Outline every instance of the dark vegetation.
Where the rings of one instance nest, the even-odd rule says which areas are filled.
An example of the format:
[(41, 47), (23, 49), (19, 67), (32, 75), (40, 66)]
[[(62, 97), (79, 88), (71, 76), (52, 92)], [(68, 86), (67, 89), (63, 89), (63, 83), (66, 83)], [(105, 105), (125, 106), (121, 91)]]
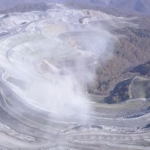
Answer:
[(150, 76), (150, 61), (149, 61), (145, 63), (137, 66), (130, 69), (128, 70), (131, 72), (141, 76)]
[(130, 79), (123, 81), (117, 84), (113, 90), (111, 91), (109, 96), (105, 99), (105, 102), (110, 104), (111, 103), (115, 103), (128, 100), (130, 98), (129, 89), (129, 85), (131, 84), (132, 80), (133, 79)]
[(110, 104), (115, 103), (121, 102), (124, 101), (131, 99), (148, 98), (150, 98), (150, 81), (149, 79), (137, 76), (138, 77), (128, 79), (120, 82), (116, 85), (112, 91), (111, 91), (109, 96), (105, 98), (105, 102)]

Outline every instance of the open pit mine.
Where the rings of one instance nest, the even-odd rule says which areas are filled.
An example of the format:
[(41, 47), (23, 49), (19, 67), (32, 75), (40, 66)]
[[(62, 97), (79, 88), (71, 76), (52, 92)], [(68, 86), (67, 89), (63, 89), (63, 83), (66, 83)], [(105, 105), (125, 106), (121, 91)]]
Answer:
[(128, 101), (115, 104), (108, 104), (97, 102), (94, 95), (90, 95), (86, 90), (86, 85), (92, 83), (96, 77), (95, 73), (99, 59), (103, 64), (113, 56), (114, 45), (118, 38), (110, 32), (114, 29), (129, 26), (136, 29), (137, 25), (130, 22), (131, 19), (109, 15), (98, 11), (82, 9), (84, 10), (70, 9), (62, 5), (54, 4), (48, 4), (52, 6), (46, 11), (37, 11), (21, 13), (11, 13), (7, 15), (0, 14), (0, 149), (3, 150), (150, 150), (150, 99), (135, 99)]

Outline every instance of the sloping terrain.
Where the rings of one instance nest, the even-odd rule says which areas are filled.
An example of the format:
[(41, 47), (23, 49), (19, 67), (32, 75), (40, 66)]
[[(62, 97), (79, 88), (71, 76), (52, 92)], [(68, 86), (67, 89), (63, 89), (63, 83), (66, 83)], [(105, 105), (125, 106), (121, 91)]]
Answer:
[[(150, 150), (150, 91), (149, 68), (150, 51), (149, 47), (150, 36), (149, 17), (132, 11), (126, 12), (112, 8), (108, 10), (106, 6), (112, 1), (103, 1), (103, 7), (93, 8), (93, 5), (97, 5), (98, 1), (95, 0), (90, 9), (71, 9), (63, 5), (55, 4), (19, 4), (12, 9), (8, 9), (7, 14), (0, 14), (0, 82), (0, 149), (3, 150), (85, 150)], [(44, 11), (31, 11), (33, 10), (46, 10)], [(8, 13), (17, 11), (17, 13)]]
[[(134, 77), (138, 74), (131, 73), (130, 71), (126, 71), (130, 68), (144, 63), (150, 60), (150, 43), (149, 45), (150, 38), (150, 29), (148, 23), (149, 25), (150, 17), (144, 18), (139, 17), (134, 21), (139, 24), (138, 28), (130, 28), (128, 27), (121, 29), (114, 30), (113, 33), (114, 34), (118, 37), (118, 41), (115, 46), (114, 52), (115, 54), (113, 58), (105, 63), (105, 64), (99, 66), (97, 70), (97, 81), (89, 90), (91, 93), (108, 95), (109, 93), (113, 88), (116, 84), (125, 79)], [(145, 24), (142, 23), (145, 22)]]

